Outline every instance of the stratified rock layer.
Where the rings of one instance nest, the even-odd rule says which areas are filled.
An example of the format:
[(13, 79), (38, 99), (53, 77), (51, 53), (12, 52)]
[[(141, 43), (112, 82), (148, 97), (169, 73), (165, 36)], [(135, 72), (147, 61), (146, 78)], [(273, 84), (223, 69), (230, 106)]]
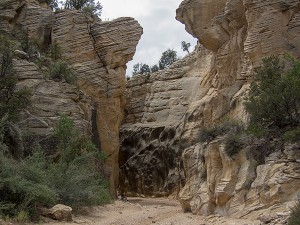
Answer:
[(55, 15), (55, 23), (53, 29), (52, 41), (57, 43), (62, 47), (63, 55), (74, 67), (78, 74), (79, 79), (78, 83), (81, 89), (85, 91), (93, 100), (96, 113), (96, 121), (101, 147), (108, 155), (107, 165), (111, 175), (111, 190), (115, 190), (118, 183), (119, 165), (118, 167), (119, 144), (119, 131), (123, 115), (124, 99), (123, 94), (126, 88), (125, 77), (126, 64), (133, 56), (135, 52), (135, 48), (142, 34), (142, 29), (138, 23), (133, 18), (121, 18), (107, 22), (95, 21), (84, 12), (70, 11), (62, 11)]
[(119, 130), (123, 117), (124, 99), (123, 95), (126, 87), (125, 77), (126, 63), (131, 60), (135, 52), (136, 46), (143, 32), (142, 28), (134, 18), (126, 17), (104, 22), (83, 11), (71, 11), (63, 10), (54, 13), (46, 4), (40, 4), (34, 0), (2, 0), (0, 4), (0, 30), (13, 34), (22, 32), (35, 42), (38, 51), (48, 50), (51, 45), (56, 43), (62, 48), (62, 57), (71, 64), (79, 78), (76, 86), (47, 79), (44, 72), (33, 62), (16, 58), (14, 62), (17, 75), (20, 80), (18, 85), (29, 87), (32, 91), (32, 107), (23, 113), (21, 125), (28, 127), (30, 131), (41, 136), (48, 136), (53, 134), (53, 129), (62, 113), (70, 116), (74, 119), (77, 126), (86, 134), (91, 134), (93, 129), (94, 140), (100, 140), (98, 144), (107, 154), (107, 170), (110, 174), (111, 191), (114, 195), (118, 181)]
[[(298, 37), (300, 33), (299, 0), (262, 1), (230, 0), (218, 1), (196, 0), (184, 0), (178, 8), (176, 18), (185, 24), (188, 32), (198, 39), (200, 44), (195, 52), (174, 64), (170, 68), (148, 76), (135, 76), (128, 83), (128, 104), (125, 109), (126, 114), (124, 124), (121, 128), (121, 161), (125, 171), (122, 180), (126, 190), (148, 195), (159, 195), (159, 191), (176, 194), (180, 188), (179, 198), (184, 210), (204, 215), (215, 213), (228, 216), (259, 218), (263, 215), (272, 218), (279, 212), (288, 211), (290, 205), (300, 190), (297, 146), (275, 145), (276, 151), (263, 161), (254, 153), (259, 151), (259, 146), (256, 142), (249, 145), (233, 158), (229, 158), (224, 151), (224, 139), (220, 138), (208, 144), (199, 143), (199, 133), (201, 128), (221, 123), (229, 118), (246, 122), (247, 116), (243, 104), (255, 67), (259, 66), (262, 58), (273, 54), (282, 55), (287, 53), (297, 58), (300, 58)], [(163, 133), (170, 134), (167, 139), (162, 139)], [(174, 167), (170, 168), (169, 160), (173, 160)], [(161, 183), (161, 177), (166, 177), (165, 181)], [(133, 180), (138, 180), (138, 188)], [(152, 136), (152, 132), (161, 134)]]

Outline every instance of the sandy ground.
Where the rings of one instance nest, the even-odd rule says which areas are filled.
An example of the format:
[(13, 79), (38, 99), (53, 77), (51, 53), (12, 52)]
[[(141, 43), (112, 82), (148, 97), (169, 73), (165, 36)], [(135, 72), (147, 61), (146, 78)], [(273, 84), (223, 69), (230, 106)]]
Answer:
[(73, 217), (73, 222), (69, 223), (51, 221), (41, 224), (50, 225), (73, 225), (77, 224), (88, 225), (148, 225), (152, 224), (163, 225), (220, 225), (257, 225), (261, 223), (258, 221), (240, 220), (211, 216), (206, 218), (188, 213), (183, 213), (178, 201), (161, 198), (155, 198), (151, 199), (147, 198), (128, 198), (128, 202), (117, 201), (113, 204), (90, 208), (85, 215), (78, 215)]

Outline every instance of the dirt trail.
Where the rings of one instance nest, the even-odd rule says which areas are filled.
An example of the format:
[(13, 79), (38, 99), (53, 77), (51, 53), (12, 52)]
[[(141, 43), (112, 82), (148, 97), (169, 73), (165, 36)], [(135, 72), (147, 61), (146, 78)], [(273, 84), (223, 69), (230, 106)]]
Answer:
[(163, 225), (220, 225), (256, 225), (260, 224), (259, 221), (239, 220), (235, 220), (227, 218), (212, 216), (206, 218), (188, 213), (183, 213), (179, 204), (178, 201), (161, 198), (155, 198), (151, 199), (147, 198), (129, 198), (128, 202), (118, 201), (110, 205), (95, 207), (89, 210), (86, 216), (74, 216), (72, 223), (67, 223), (49, 222), (45, 225), (72, 225), (76, 224), (91, 225), (148, 225), (152, 224)]

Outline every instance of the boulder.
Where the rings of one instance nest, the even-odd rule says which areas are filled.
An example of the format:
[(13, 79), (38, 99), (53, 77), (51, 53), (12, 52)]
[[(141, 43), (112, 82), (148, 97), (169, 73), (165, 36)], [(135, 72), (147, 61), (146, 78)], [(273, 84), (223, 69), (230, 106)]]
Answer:
[(72, 208), (68, 206), (62, 204), (58, 204), (49, 209), (44, 208), (39, 211), (41, 211), (41, 215), (51, 218), (55, 220), (64, 221), (72, 221)]

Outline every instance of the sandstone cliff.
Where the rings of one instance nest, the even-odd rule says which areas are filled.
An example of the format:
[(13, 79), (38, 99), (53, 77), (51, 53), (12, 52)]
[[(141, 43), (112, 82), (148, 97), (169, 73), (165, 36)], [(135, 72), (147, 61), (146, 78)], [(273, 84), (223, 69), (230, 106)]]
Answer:
[(41, 4), (33, 0), (6, 0), (0, 3), (0, 28), (2, 32), (13, 33), (17, 31), (24, 30), (30, 39), (36, 44), (38, 51), (46, 51), (52, 44), (57, 43), (62, 48), (63, 56), (72, 66), (78, 76), (77, 86), (55, 81), (45, 78), (45, 73), (33, 62), (23, 59), (16, 58), (14, 62), (19, 81), (18, 85), (29, 87), (32, 91), (32, 106), (23, 113), (23, 121), (19, 124), (29, 127), (29, 131), (44, 138), (51, 137), (53, 129), (61, 113), (69, 115), (74, 119), (76, 124), (85, 133), (94, 135), (94, 139), (99, 141), (98, 146), (108, 154), (107, 169), (110, 173), (111, 189), (114, 194), (118, 182), (119, 127), (123, 118), (124, 99), (123, 95), (126, 87), (125, 77), (126, 63), (131, 60), (135, 52), (135, 48), (142, 34), (142, 27), (132, 18), (121, 18), (111, 21), (104, 22), (86, 13), (79, 11), (67, 11), (63, 10), (53, 13), (46, 4)]
[(170, 68), (148, 76), (137, 76), (128, 81), (128, 104), (125, 109), (125, 121), (121, 128), (121, 144), (120, 159), (123, 170), (121, 181), (129, 192), (147, 195), (167, 195), (180, 192), (179, 197), (184, 210), (199, 214), (209, 214), (216, 213), (228, 216), (245, 217), (276, 216), (276, 212), (282, 212), (288, 210), (290, 202), (295, 198), (300, 189), (299, 177), (298, 146), (274, 144), (277, 151), (260, 161), (255, 153), (258, 144), (249, 145), (233, 158), (229, 158), (224, 152), (224, 143), (222, 137), (207, 144), (199, 143), (199, 132), (202, 127), (208, 127), (230, 118), (247, 122), (247, 116), (243, 107), (243, 100), (256, 67), (260, 64), (262, 58), (274, 54), (282, 55), (287, 53), (299, 59), (299, 41), (297, 37), (300, 33), (299, 0), (258, 1), (238, 0), (206, 1), (202, 0), (184, 0), (178, 8), (176, 18), (186, 25), (186, 30), (199, 40), (200, 44), (195, 52), (174, 64)]

